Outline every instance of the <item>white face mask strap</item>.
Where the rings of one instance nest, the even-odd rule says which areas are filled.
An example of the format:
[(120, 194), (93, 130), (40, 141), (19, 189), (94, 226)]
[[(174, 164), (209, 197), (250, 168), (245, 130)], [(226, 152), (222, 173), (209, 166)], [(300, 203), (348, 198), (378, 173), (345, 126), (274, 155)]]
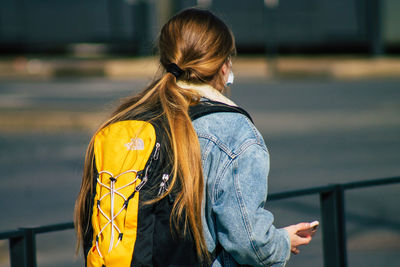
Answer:
[(232, 62), (230, 58), (229, 60), (230, 70), (227, 81), (226, 82), (226, 86), (229, 86), (233, 84), (234, 80), (234, 75), (232, 69)]
[(231, 69), (226, 83), (227, 87), (228, 86), (233, 84), (234, 80), (234, 75)]

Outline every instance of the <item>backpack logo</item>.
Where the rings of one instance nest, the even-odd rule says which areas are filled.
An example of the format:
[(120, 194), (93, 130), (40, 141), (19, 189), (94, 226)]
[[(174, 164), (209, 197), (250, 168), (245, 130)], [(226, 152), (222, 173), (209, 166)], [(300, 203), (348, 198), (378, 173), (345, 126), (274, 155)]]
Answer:
[(140, 138), (131, 138), (131, 141), (125, 144), (125, 148), (126, 147), (128, 151), (133, 150), (144, 150), (144, 143), (142, 139)]

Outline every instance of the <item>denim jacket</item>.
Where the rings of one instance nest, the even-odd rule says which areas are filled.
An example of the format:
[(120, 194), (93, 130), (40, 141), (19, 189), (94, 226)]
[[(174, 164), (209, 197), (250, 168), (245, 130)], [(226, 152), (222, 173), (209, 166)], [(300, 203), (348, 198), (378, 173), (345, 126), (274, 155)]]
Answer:
[[(269, 153), (261, 135), (249, 119), (242, 114), (234, 113), (215, 113), (196, 119), (193, 123), (194, 128), (198, 135), (201, 148), (203, 172), (205, 181), (202, 221), (206, 243), (209, 251), (213, 251), (218, 243), (224, 248), (212, 266), (238, 266), (238, 264), (256, 266), (284, 266), (289, 258), (290, 254), (290, 242), (287, 230), (275, 228), (273, 224), (274, 218), (272, 214), (264, 208), (268, 187), (267, 182), (269, 170)], [(234, 104), (230, 100), (226, 100), (224, 96), (214, 89), (208, 89), (203, 87), (198, 90), (203, 97), (227, 103)]]

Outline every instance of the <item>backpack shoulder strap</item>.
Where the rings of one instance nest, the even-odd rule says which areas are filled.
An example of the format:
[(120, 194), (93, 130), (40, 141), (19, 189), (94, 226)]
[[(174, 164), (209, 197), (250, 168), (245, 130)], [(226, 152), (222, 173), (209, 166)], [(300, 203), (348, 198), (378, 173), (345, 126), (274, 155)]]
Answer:
[(222, 252), (223, 248), (221, 244), (218, 242), (216, 246), (212, 252), (210, 253), (211, 263), (215, 263), (214, 262), (219, 256)]
[(195, 105), (194, 106), (190, 106), (189, 111), (189, 116), (191, 117), (192, 121), (197, 119), (201, 117), (212, 113), (223, 112), (230, 112), (239, 113), (244, 115), (248, 118), (249, 118), (252, 123), (253, 121), (249, 113), (240, 107), (228, 105), (224, 103), (215, 101), (208, 100), (206, 101), (202, 101)]

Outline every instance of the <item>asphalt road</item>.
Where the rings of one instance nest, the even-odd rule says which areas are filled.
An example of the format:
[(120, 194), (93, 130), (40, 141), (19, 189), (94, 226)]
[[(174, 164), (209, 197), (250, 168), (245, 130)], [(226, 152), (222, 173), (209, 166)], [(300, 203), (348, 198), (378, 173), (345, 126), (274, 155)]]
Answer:
[[(344, 81), (324, 80), (237, 80), (230, 91), (232, 99), (250, 112), (264, 137), (271, 155), (271, 169), (269, 179), (269, 193), (329, 184), (395, 176), (400, 176), (400, 79)], [(1, 212), (0, 231), (25, 226), (32, 226), (71, 221), (74, 201), (79, 189), (84, 151), (90, 137), (90, 131), (75, 129), (58, 131), (7, 130), (0, 133), (0, 208)], [(27, 116), (41, 110), (44, 119), (56, 111), (73, 112), (83, 115), (89, 112), (110, 112), (119, 99), (141, 89), (149, 81), (143, 80), (130, 80), (81, 79), (75, 80), (27, 81), (0, 81), (0, 112), (12, 118), (14, 113), (23, 112)], [(356, 190), (346, 193), (346, 213), (349, 266), (400, 266), (400, 231), (399, 185)], [(73, 231), (38, 236), (38, 266), (82, 266), (82, 258), (73, 259), (74, 248)], [(266, 207), (275, 213), (277, 227), (305, 220), (320, 219), (318, 195), (266, 203)], [(287, 266), (322, 266), (321, 236), (319, 232), (310, 246), (301, 249), (302, 253), (293, 257)], [(0, 267), (7, 266), (7, 243), (3, 241), (0, 245)]]

